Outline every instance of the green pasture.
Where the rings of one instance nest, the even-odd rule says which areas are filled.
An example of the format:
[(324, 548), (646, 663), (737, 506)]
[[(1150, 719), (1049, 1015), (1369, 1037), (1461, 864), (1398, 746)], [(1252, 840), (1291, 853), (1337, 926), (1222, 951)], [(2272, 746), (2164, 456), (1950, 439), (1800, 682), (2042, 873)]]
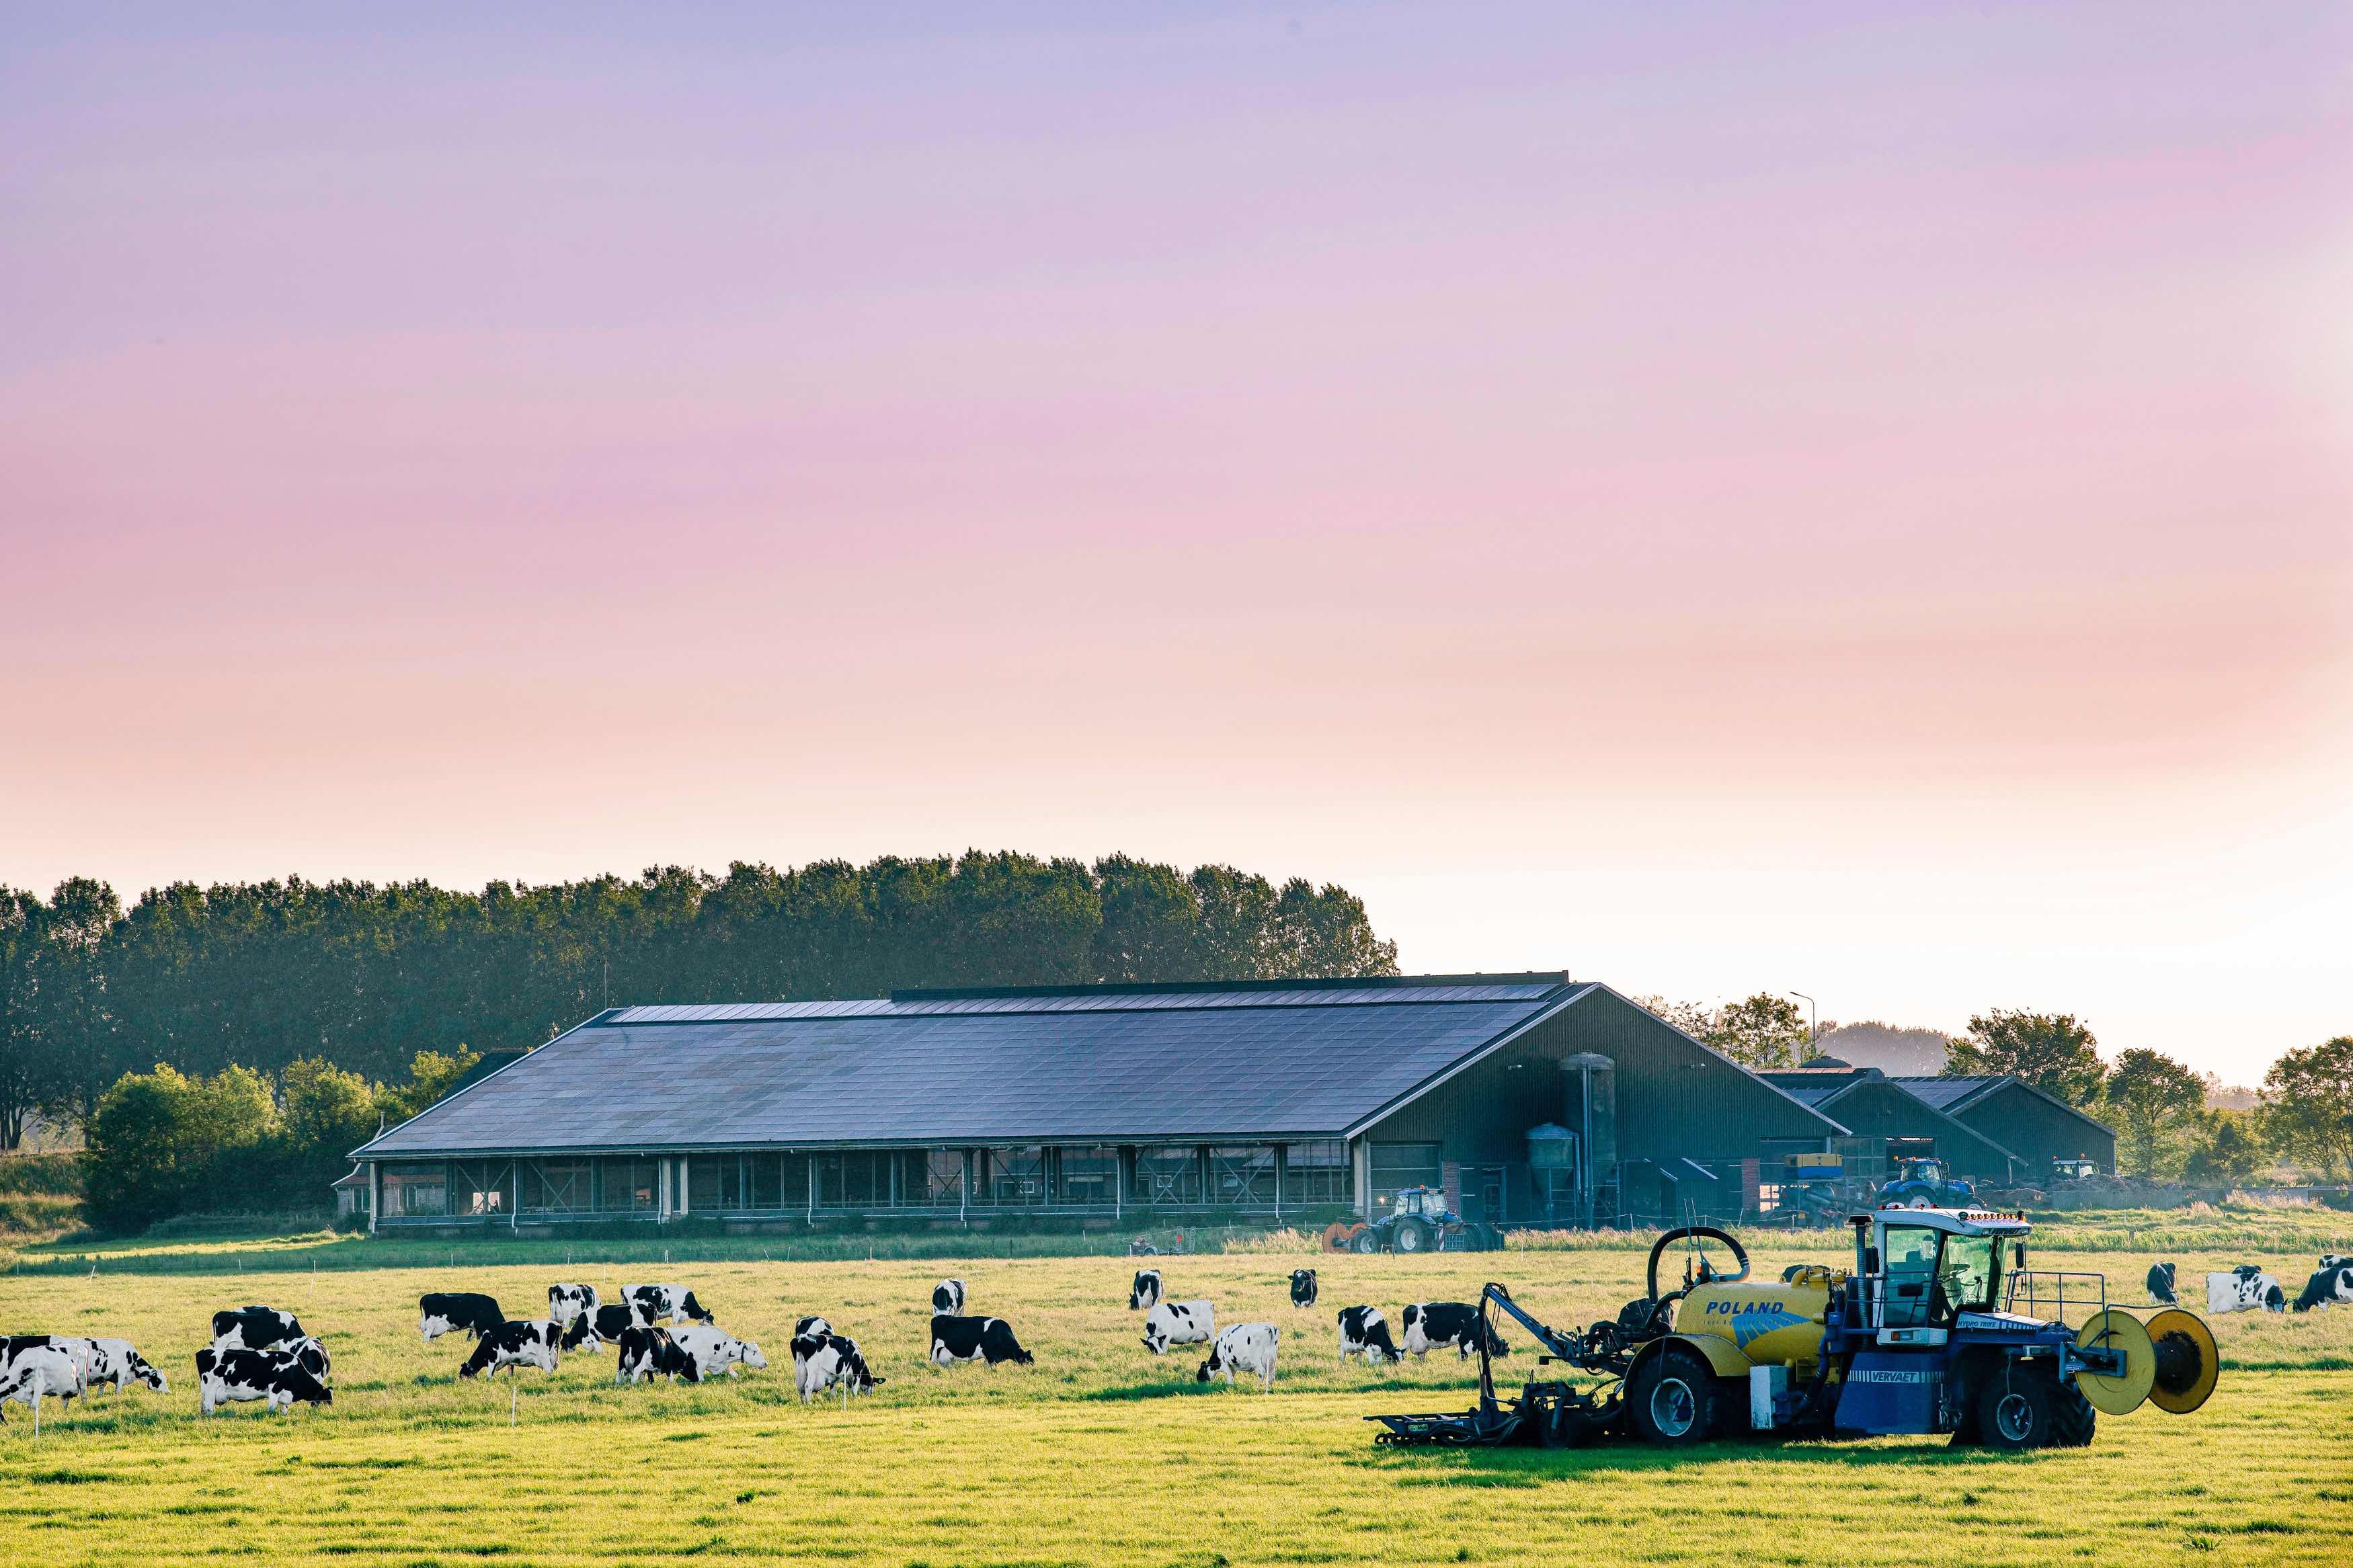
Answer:
[[(1410, 1258), (1319, 1257), (1324, 1300), (1310, 1312), (1288, 1306), (1289, 1253), (1244, 1251), (1161, 1259), (1174, 1297), (1213, 1299), (1220, 1323), (1263, 1320), (1284, 1329), (1283, 1362), (1273, 1395), (1196, 1384), (1197, 1347), (1151, 1358), (1124, 1304), (1131, 1260), (1100, 1257), (770, 1260), (735, 1256), (649, 1267), (583, 1248), (571, 1268), (511, 1253), (460, 1264), (142, 1273), (124, 1256), (88, 1271), (0, 1276), (8, 1329), (127, 1336), (168, 1371), (172, 1392), (99, 1396), (33, 1434), (20, 1405), (0, 1435), (0, 1509), (18, 1561), (54, 1563), (657, 1563), (700, 1557), (872, 1564), (1605, 1563), (1963, 1564), (2340, 1562), (2353, 1500), (2353, 1311), (2216, 1319), (2227, 1369), (2216, 1398), (2197, 1415), (2105, 1418), (2091, 1448), (2002, 1458), (1929, 1440), (1726, 1444), (1672, 1461), (1631, 1445), (1570, 1453), (1379, 1453), (1364, 1415), (1467, 1404), (1473, 1369), (1448, 1356), (1394, 1371), (1336, 1365), (1333, 1314), (1345, 1304), (1472, 1298), (1483, 1278), (1501, 1278), (1538, 1318), (1565, 1326), (1611, 1314), (1639, 1289), (1641, 1252), (1626, 1246)], [(415, 1301), (424, 1289), (489, 1289), (516, 1316), (539, 1316), (551, 1281), (594, 1282), (610, 1298), (624, 1279), (688, 1283), (733, 1331), (766, 1346), (773, 1367), (700, 1387), (615, 1387), (612, 1352), (567, 1358), (560, 1373), (490, 1384), (456, 1381), (466, 1342), (419, 1342)], [(199, 1422), (191, 1365), (215, 1309), (257, 1300), (295, 1310), (333, 1353), (336, 1405), (273, 1419), (249, 1405)], [(1034, 1368), (930, 1370), (920, 1362), (933, 1281), (951, 1272), (968, 1280), (972, 1310), (1007, 1317), (1039, 1359)], [(786, 1345), (794, 1318), (816, 1311), (860, 1340), (887, 1384), (851, 1409), (796, 1404)], [(2037, 1267), (2106, 1269), (2117, 1298), (2135, 1301), (2150, 1257), (2174, 1258), (2187, 1286), (2208, 1268), (2258, 1261), (2295, 1287), (2313, 1265), (2305, 1231), (2279, 1226), (2298, 1250), (2035, 1252)], [(1754, 1237), (1761, 1270), (1834, 1255), (1832, 1237)], [(1525, 1335), (1514, 1335), (1513, 1376), (1533, 1364)]]

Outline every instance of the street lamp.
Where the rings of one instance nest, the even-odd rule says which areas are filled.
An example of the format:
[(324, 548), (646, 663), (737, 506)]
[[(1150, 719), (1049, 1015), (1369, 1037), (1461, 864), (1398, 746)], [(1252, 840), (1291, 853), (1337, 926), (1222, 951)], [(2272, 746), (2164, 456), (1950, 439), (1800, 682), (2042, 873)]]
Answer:
[(1814, 998), (1805, 994), (1793, 991), (1786, 994), (1794, 998), (1806, 1001), (1809, 1005), (1810, 1021), (1809, 1033), (1809, 1043), (1813, 1054), (1819, 1054), (1819, 1034), (1818, 1009)]

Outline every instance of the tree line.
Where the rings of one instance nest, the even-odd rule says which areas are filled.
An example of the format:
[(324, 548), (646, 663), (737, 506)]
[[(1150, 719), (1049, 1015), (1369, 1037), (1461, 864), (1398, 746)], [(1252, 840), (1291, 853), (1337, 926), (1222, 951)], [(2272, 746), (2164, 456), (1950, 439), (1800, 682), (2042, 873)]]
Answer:
[(0, 887), (0, 1147), (15, 1149), (35, 1116), (87, 1129), (111, 1085), (162, 1065), (190, 1082), (242, 1068), (276, 1093), (297, 1062), (325, 1062), (369, 1085), (399, 1078), (422, 1050), (443, 1054), (534, 1047), (607, 1005), (870, 997), (904, 987), (1360, 976), (1396, 973), (1396, 945), (1377, 936), (1359, 899), (1338, 886), (1282, 882), (1217, 864), (1190, 870), (1116, 855), (1094, 862), (976, 851), (958, 857), (817, 862), (792, 869), (737, 861), (721, 877), (680, 866), (537, 886), (499, 881), (473, 893), (414, 882), (279, 880), (151, 889), (127, 908), (103, 881), (69, 879), (47, 897)]

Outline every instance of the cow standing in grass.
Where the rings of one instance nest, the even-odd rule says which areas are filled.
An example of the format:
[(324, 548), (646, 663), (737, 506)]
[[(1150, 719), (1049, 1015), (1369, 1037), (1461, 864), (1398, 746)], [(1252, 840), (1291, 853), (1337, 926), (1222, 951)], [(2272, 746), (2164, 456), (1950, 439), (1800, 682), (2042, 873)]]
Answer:
[(966, 1298), (966, 1282), (961, 1279), (944, 1279), (936, 1284), (932, 1294), (932, 1306), (934, 1313), (952, 1315), (963, 1312)]
[(1318, 1298), (1318, 1281), (1316, 1270), (1313, 1268), (1297, 1268), (1292, 1272), (1290, 1289), (1292, 1305), (1298, 1309), (1313, 1308)]
[(426, 1343), (448, 1332), (463, 1331), (475, 1339), (508, 1321), (496, 1299), (483, 1293), (424, 1293), (419, 1299), (420, 1331)]
[(1240, 1324), (1227, 1329), (1216, 1338), (1210, 1355), (1197, 1370), (1197, 1382), (1207, 1383), (1221, 1373), (1231, 1388), (1238, 1373), (1256, 1375), (1261, 1380), (1261, 1393), (1270, 1392), (1275, 1377), (1280, 1330), (1270, 1323)]
[(32, 1409), (35, 1433), (38, 1431), (41, 1405), (46, 1397), (64, 1403), (80, 1395), (85, 1386), (81, 1370), (70, 1353), (45, 1336), (12, 1336), (0, 1342), (0, 1421), (5, 1421), (5, 1405), (9, 1402), (24, 1403)]
[(510, 1321), (484, 1332), (457, 1375), (467, 1380), (487, 1373), (495, 1375), (501, 1368), (508, 1371), (511, 1381), (517, 1368), (529, 1364), (551, 1375), (558, 1369), (563, 1331), (553, 1321)]
[(696, 1362), (699, 1378), (709, 1378), (723, 1369), (731, 1378), (736, 1376), (743, 1366), (764, 1371), (768, 1364), (758, 1344), (738, 1339), (717, 1328), (691, 1324), (668, 1331), (672, 1341)]
[(1390, 1334), (1385, 1317), (1376, 1306), (1359, 1305), (1342, 1310), (1337, 1315), (1340, 1360), (1344, 1363), (1352, 1354), (1361, 1355), (1368, 1366), (1401, 1362), (1402, 1357)]
[(670, 1331), (663, 1328), (632, 1326), (619, 1337), (616, 1382), (635, 1384), (649, 1376), (666, 1376), (674, 1384), (681, 1376), (692, 1384), (702, 1381), (701, 1369), (694, 1357), (675, 1342)]
[(1165, 1287), (1161, 1271), (1155, 1268), (1138, 1270), (1134, 1277), (1129, 1305), (1130, 1310), (1148, 1310), (1160, 1301), (1165, 1292)]
[(1155, 1355), (1164, 1355), (1171, 1344), (1204, 1343), (1215, 1337), (1214, 1310), (1211, 1301), (1203, 1300), (1185, 1303), (1161, 1302), (1153, 1307), (1146, 1315), (1143, 1338), (1144, 1345)]
[(332, 1390), (302, 1367), (297, 1356), (276, 1350), (255, 1351), (239, 1348), (214, 1346), (196, 1352), (195, 1363), (199, 1378), (200, 1416), (209, 1416), (224, 1403), (264, 1401), (272, 1413), (288, 1414), (294, 1403), (332, 1404)]
[(306, 1332), (294, 1314), (260, 1304), (239, 1309), (225, 1310), (213, 1315), (213, 1340), (216, 1349), (267, 1350), (289, 1341), (304, 1337)]
[(965, 1316), (934, 1315), (931, 1321), (929, 1362), (941, 1368), (959, 1361), (985, 1360), (991, 1367), (1008, 1362), (1025, 1365), (1034, 1363), (1034, 1356), (1018, 1343), (1008, 1323), (1000, 1319)]
[(871, 1374), (855, 1341), (828, 1331), (797, 1337), (792, 1345), (797, 1394), (805, 1405), (831, 1389), (839, 1388), (845, 1407), (853, 1395), (871, 1393), (875, 1386), (885, 1380)]
[(632, 1321), (639, 1327), (653, 1327), (667, 1318), (672, 1325), (690, 1321), (715, 1325), (715, 1315), (702, 1306), (690, 1289), (673, 1284), (622, 1285), (622, 1297), (632, 1315)]

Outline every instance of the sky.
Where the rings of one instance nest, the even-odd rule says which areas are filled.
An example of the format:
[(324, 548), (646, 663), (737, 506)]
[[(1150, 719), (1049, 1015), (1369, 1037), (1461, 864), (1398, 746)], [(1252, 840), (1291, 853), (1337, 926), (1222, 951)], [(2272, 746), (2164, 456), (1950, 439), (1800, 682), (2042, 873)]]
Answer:
[(2340, 5), (1586, 6), (1581, 5), (0, 7), (0, 884), (348, 876), (451, 883), (986, 848), (1220, 862), (1350, 887), (1415, 973), (1547, 968), (1698, 1002), (1799, 990), (1828, 1018), (1951, 1027), (1996, 1005), (2076, 1012), (2111, 1050), (2147, 1045), (2242, 1082), (2284, 1050), (2353, 1031), (2353, 11)]

